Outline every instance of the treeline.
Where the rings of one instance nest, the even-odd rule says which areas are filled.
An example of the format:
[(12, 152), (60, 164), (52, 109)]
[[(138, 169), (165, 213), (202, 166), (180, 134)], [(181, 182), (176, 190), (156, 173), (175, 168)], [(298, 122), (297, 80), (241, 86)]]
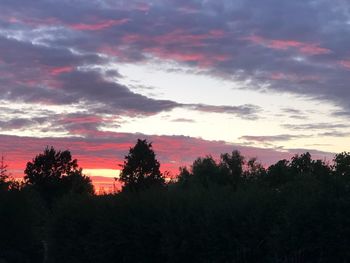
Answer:
[(151, 144), (144, 140), (139, 140), (126, 156), (119, 179), (123, 184), (122, 192), (112, 195), (95, 196), (90, 179), (84, 176), (76, 161), (72, 159), (68, 151), (61, 152), (49, 147), (28, 163), (25, 172), (24, 182), (20, 184), (10, 180), (3, 162), (0, 168), (0, 262), (194, 262), (350, 262), (350, 153), (338, 153), (330, 164), (322, 160), (313, 160), (309, 153), (294, 156), (291, 160), (281, 160), (265, 169), (255, 158), (247, 160), (237, 151), (223, 154), (218, 161), (209, 156), (199, 158), (189, 167), (180, 167), (178, 180), (166, 181), (166, 174), (162, 174)]

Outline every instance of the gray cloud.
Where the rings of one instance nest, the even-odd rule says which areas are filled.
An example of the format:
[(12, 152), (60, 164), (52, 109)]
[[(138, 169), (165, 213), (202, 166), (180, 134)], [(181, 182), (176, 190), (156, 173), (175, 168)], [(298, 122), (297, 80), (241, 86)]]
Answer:
[(259, 107), (255, 105), (250, 105), (250, 104), (238, 106), (217, 106), (202, 104), (186, 104), (183, 106), (199, 111), (211, 113), (223, 113), (232, 114), (245, 119), (253, 120), (258, 118), (258, 113), (262, 111), (263, 110)]
[[(227, 113), (250, 119), (256, 119), (262, 110), (253, 105), (227, 106), (198, 105), (192, 104), (184, 105), (173, 101), (152, 99), (133, 92), (126, 86), (105, 80), (100, 72), (77, 70), (83, 65), (102, 65), (111, 61), (118, 62), (146, 61), (148, 55), (174, 60), (198, 68), (205, 68), (213, 75), (236, 80), (251, 80), (244, 88), (294, 93), (332, 101), (343, 107), (342, 117), (350, 112), (350, 90), (347, 83), (350, 83), (350, 57), (347, 46), (350, 42), (349, 11), (350, 4), (346, 0), (326, 1), (284, 1), (274, 0), (230, 1), (226, 0), (212, 1), (137, 1), (119, 2), (103, 0), (81, 1), (48, 1), (3, 0), (0, 4), (0, 49), (7, 51), (0, 54), (0, 98), (12, 101), (58, 104), (82, 104), (96, 114), (108, 113), (129, 115), (149, 115), (179, 107), (184, 107), (205, 112)], [(345, 128), (345, 125), (315, 124), (311, 125), (286, 125), (283, 127), (295, 130)], [(296, 118), (303, 118), (297, 110), (284, 112)], [(116, 72), (106, 72), (106, 76), (122, 77)]]
[(317, 134), (320, 136), (329, 137), (346, 137), (350, 136), (350, 132), (333, 131), (332, 131), (328, 131), (330, 132), (325, 132)]
[(295, 130), (325, 130), (341, 128), (348, 128), (349, 126), (349, 125), (341, 123), (312, 123), (308, 124), (287, 124), (281, 125), (284, 127), (288, 129)]
[(295, 139), (310, 137), (310, 135), (294, 135), (286, 134), (282, 134), (280, 135), (262, 136), (243, 136), (238, 139), (240, 139), (248, 141), (259, 142), (268, 142), (285, 141), (289, 141)]
[(189, 123), (195, 123), (195, 120), (186, 118), (179, 118), (171, 120), (172, 122), (176, 122)]
[(150, 115), (180, 107), (190, 108), (204, 112), (212, 112), (233, 114), (243, 118), (256, 118), (257, 107), (253, 105), (233, 106), (217, 106), (197, 104), (187, 105), (168, 100), (156, 100), (133, 92), (127, 87), (116, 82), (109, 81), (104, 78), (105, 74), (121, 77), (116, 71), (103, 73), (99, 69), (87, 68), (82, 70), (78, 68), (83, 65), (103, 65), (107, 60), (95, 55), (73, 52), (67, 47), (53, 47), (34, 44), (25, 40), (18, 40), (4, 37), (0, 37), (0, 47), (9, 52), (1, 55), (1, 62), (0, 67), (5, 70), (1, 73), (5, 76), (0, 80), (4, 84), (0, 86), (1, 98), (5, 100), (32, 103), (67, 105), (68, 104), (81, 104), (96, 114), (123, 114), (128, 116), (145, 115)]

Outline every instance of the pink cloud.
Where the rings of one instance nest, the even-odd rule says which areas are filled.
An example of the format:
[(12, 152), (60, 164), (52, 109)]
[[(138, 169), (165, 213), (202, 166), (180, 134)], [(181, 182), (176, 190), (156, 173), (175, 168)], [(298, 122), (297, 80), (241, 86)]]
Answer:
[[(122, 19), (112, 19), (99, 21), (92, 23), (76, 23), (68, 24), (56, 18), (51, 17), (45, 18), (28, 18), (9, 16), (10, 17), (5, 17), (5, 20), (11, 23), (16, 24), (23, 24), (31, 26), (36, 27), (44, 25), (56, 25), (63, 24), (68, 27), (75, 30), (88, 31), (93, 31), (102, 30), (110, 27), (124, 24), (130, 21), (131, 20), (126, 18)], [(94, 20), (98, 20), (98, 17), (97, 19)]]
[(5, 17), (5, 20), (11, 23), (16, 24), (24, 24), (30, 26), (36, 27), (44, 25), (54, 25), (59, 24), (59, 20), (56, 18), (51, 17), (45, 18), (41, 18), (25, 17), (27, 18), (10, 16), (9, 17)]
[(246, 37), (242, 38), (242, 39), (250, 42), (255, 44), (265, 46), (269, 48), (279, 50), (283, 50), (294, 49), (303, 54), (308, 55), (318, 55), (327, 54), (331, 53), (331, 50), (319, 46), (321, 45), (317, 43), (309, 43), (292, 40), (279, 40), (269, 39), (259, 36), (253, 35)]
[(75, 69), (74, 68), (73, 66), (65, 66), (61, 67), (56, 67), (49, 70), (50, 74), (53, 75), (59, 75), (63, 73), (66, 73), (71, 72)]
[(211, 30), (204, 34), (195, 34), (187, 32), (182, 29), (177, 29), (170, 32), (161, 35), (150, 37), (152, 36), (148, 36), (137, 34), (127, 34), (122, 37), (122, 41), (124, 44), (128, 44), (140, 42), (144, 42), (156, 45), (166, 46), (167, 45), (182, 45), (194, 47), (201, 47), (207, 44), (206, 41), (225, 37), (225, 31), (217, 29), (215, 30)]
[(147, 12), (151, 9), (151, 5), (147, 3), (143, 2), (144, 3), (139, 2), (141, 3), (137, 3), (135, 6), (135, 9), (143, 12)]
[(94, 23), (90, 24), (84, 23), (68, 24), (69, 27), (75, 30), (90, 31), (96, 31), (111, 27), (113, 26), (125, 24), (125, 23), (129, 22), (129, 19), (119, 19), (115, 20), (107, 20)]
[(289, 73), (281, 72), (274, 72), (270, 74), (270, 79), (275, 80), (285, 80), (297, 82), (298, 81), (317, 81), (321, 80), (321, 76), (311, 75), (305, 75)]
[(204, 68), (213, 66), (217, 64), (218, 62), (222, 62), (227, 60), (231, 58), (230, 57), (225, 55), (215, 54), (206, 54), (198, 52), (187, 52), (183, 51), (167, 50), (163, 48), (159, 48), (155, 47), (153, 48), (149, 48), (145, 49), (145, 52), (149, 53), (159, 58), (164, 59), (172, 60), (180, 62), (191, 62), (195, 63)]
[(340, 60), (342, 61), (338, 61), (338, 64), (343, 67), (349, 70), (350, 70), (350, 60)]
[(208, 33), (204, 34), (197, 34), (189, 33), (184, 30), (180, 29), (177, 29), (173, 31), (156, 37), (153, 40), (157, 43), (164, 45), (175, 43), (179, 45), (202, 46), (206, 44), (205, 41), (208, 40), (212, 39), (223, 38), (225, 35), (224, 31), (220, 30), (210, 30)]
[[(204, 47), (208, 45), (208, 41), (213, 41), (219, 38), (224, 38), (226, 35), (225, 31), (218, 29), (211, 30), (206, 33), (198, 34), (190, 33), (182, 29), (177, 29), (170, 32), (156, 36), (149, 36), (133, 33), (122, 35), (121, 40), (123, 46), (138, 46), (143, 53), (147, 53), (162, 59), (167, 59), (185, 63), (191, 62), (196, 63), (200, 66), (205, 67), (211, 67), (220, 62), (226, 61), (231, 59), (231, 54), (217, 53), (213, 52), (209, 53), (198, 51), (189, 51), (187, 47), (191, 47), (191, 49)], [(100, 52), (118, 57), (123, 59), (128, 60), (122, 48), (114, 47), (105, 45), (99, 48)]]

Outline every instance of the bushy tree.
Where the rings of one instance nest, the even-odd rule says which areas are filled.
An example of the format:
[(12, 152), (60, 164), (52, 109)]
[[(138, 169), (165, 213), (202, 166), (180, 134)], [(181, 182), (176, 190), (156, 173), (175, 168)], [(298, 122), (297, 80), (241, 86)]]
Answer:
[(123, 183), (123, 191), (137, 191), (149, 188), (155, 186), (163, 186), (165, 182), (164, 176), (160, 171), (160, 165), (152, 148), (152, 143), (148, 143), (147, 140), (142, 140), (138, 139), (136, 145), (129, 150), (129, 154), (125, 156), (124, 164), (122, 166), (122, 170), (119, 179), (119, 181)]
[(292, 157), (292, 159), (290, 163), (290, 167), (295, 175), (303, 175), (308, 174), (312, 172), (312, 161), (311, 154), (308, 152), (305, 153), (300, 155), (296, 155)]
[(266, 174), (266, 170), (261, 163), (257, 161), (257, 157), (256, 159), (255, 157), (248, 160), (246, 166), (246, 170), (244, 171), (244, 175), (246, 179), (250, 179), (257, 180), (263, 178)]
[(333, 165), (335, 175), (342, 176), (350, 176), (350, 152), (341, 152), (343, 153), (336, 154), (333, 161), (334, 163), (334, 167)]
[(243, 177), (257, 176), (261, 174), (264, 170), (262, 166), (254, 160), (250, 160), (247, 164), (248, 169), (244, 172), (245, 159), (240, 153), (239, 151), (233, 151), (232, 154), (226, 153), (222, 154), (219, 162), (215, 161), (213, 157), (209, 155), (205, 157), (197, 158), (193, 163), (190, 170), (185, 167), (180, 168), (180, 173), (178, 177), (178, 183), (183, 186), (194, 185), (198, 185), (206, 187), (210, 186), (211, 184), (220, 185), (228, 185), (236, 187), (243, 178)]
[(231, 153), (233, 154), (226, 153), (221, 155), (221, 165), (226, 167), (229, 171), (230, 175), (236, 178), (240, 178), (242, 176), (243, 172), (243, 167), (245, 163), (245, 159), (244, 156), (242, 156), (240, 152), (236, 150), (235, 150)]
[(5, 159), (3, 155), (0, 160), (0, 190), (6, 191), (13, 190), (18, 190), (21, 188), (21, 184), (20, 182), (15, 180), (8, 171), (8, 166), (5, 162)]
[(94, 191), (92, 183), (89, 177), (83, 175), (82, 170), (78, 165), (77, 160), (72, 158), (70, 151), (67, 150), (63, 151), (57, 151), (52, 147), (47, 147), (44, 152), (38, 155), (30, 162), (28, 162), (24, 173), (25, 173), (24, 182), (27, 187), (31, 187), (38, 191), (44, 200), (49, 204), (57, 198), (69, 193), (84, 194), (93, 194)]
[(187, 167), (184, 166), (179, 168), (179, 173), (177, 177), (177, 182), (180, 186), (187, 187), (188, 187), (190, 183), (189, 182), (193, 176), (193, 174), (189, 171)]
[(4, 156), (2, 156), (0, 162), (0, 182), (3, 182), (7, 180), (9, 176), (8, 175), (8, 170), (7, 172), (8, 165), (5, 164)]
[(270, 166), (267, 171), (267, 176), (265, 179), (271, 187), (275, 188), (285, 183), (291, 179), (291, 171), (289, 165), (289, 161), (285, 159), (281, 160), (280, 160), (276, 163)]
[(4, 156), (2, 156), (0, 162), (0, 190), (2, 190), (7, 189), (9, 185), (8, 180), (9, 176), (7, 168), (9, 167), (5, 164)]

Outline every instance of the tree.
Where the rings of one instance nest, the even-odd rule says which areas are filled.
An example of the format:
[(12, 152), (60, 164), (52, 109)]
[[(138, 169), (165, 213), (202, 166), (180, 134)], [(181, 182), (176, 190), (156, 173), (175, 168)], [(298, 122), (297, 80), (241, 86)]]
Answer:
[(119, 179), (123, 184), (123, 191), (136, 191), (148, 188), (154, 186), (163, 186), (165, 181), (163, 175), (160, 171), (160, 163), (157, 161), (156, 156), (152, 148), (152, 144), (147, 142), (147, 140), (141, 140), (139, 138), (135, 146), (129, 150), (129, 154), (125, 156), (124, 164), (122, 166), (122, 170)]
[(220, 168), (217, 164), (213, 157), (209, 155), (203, 158), (198, 158), (193, 162), (192, 169), (193, 176), (195, 179), (195, 183), (207, 187), (212, 183), (220, 183), (223, 181), (221, 177), (221, 172)]
[(289, 165), (289, 161), (285, 159), (281, 160), (280, 160), (276, 163), (270, 166), (267, 171), (267, 177), (265, 178), (269, 185), (274, 188), (280, 187), (282, 185), (291, 180), (292, 173)]
[(245, 163), (245, 159), (243, 155), (237, 150), (233, 150), (232, 154), (226, 153), (221, 155), (221, 159), (220, 166), (223, 171), (227, 171), (223, 174), (227, 174), (227, 180), (230, 184), (236, 188), (243, 178), (243, 167)]
[(221, 165), (227, 167), (227, 169), (229, 169), (231, 175), (235, 177), (239, 178), (242, 176), (243, 172), (243, 166), (245, 162), (244, 159), (245, 159), (244, 156), (242, 156), (240, 152), (236, 150), (234, 150), (231, 155), (227, 153), (221, 155)]
[(2, 156), (0, 162), (0, 191), (1, 189), (5, 189), (7, 190), (9, 186), (8, 177), (9, 179), (8, 169), (7, 171), (8, 165), (5, 164), (5, 161), (4, 156)]
[(71, 154), (68, 150), (62, 151), (57, 151), (52, 147), (46, 147), (43, 153), (38, 155), (30, 162), (28, 162), (24, 172), (25, 174), (24, 180), (26, 186), (32, 187), (39, 192), (42, 197), (49, 205), (57, 198), (69, 193), (84, 194), (93, 194), (94, 192), (93, 186), (90, 178), (82, 174), (82, 168), (79, 167), (76, 159), (72, 160)]
[(178, 179), (177, 182), (178, 184), (184, 187), (188, 187), (189, 183), (191, 179), (192, 177), (193, 179), (193, 174), (189, 171), (187, 167), (179, 167), (179, 173), (177, 179)]
[(256, 159), (255, 157), (248, 160), (246, 165), (246, 169), (244, 172), (245, 177), (249, 179), (261, 179), (266, 175), (266, 171), (262, 164), (257, 161), (257, 157)]
[(292, 159), (290, 163), (290, 167), (295, 175), (303, 175), (310, 174), (312, 171), (312, 161), (311, 154), (308, 152), (305, 153), (300, 155), (298, 155), (298, 154), (292, 157)]
[(334, 160), (333, 159), (334, 164), (333, 167), (335, 175), (342, 176), (350, 176), (350, 152), (341, 152), (343, 153), (336, 154)]

